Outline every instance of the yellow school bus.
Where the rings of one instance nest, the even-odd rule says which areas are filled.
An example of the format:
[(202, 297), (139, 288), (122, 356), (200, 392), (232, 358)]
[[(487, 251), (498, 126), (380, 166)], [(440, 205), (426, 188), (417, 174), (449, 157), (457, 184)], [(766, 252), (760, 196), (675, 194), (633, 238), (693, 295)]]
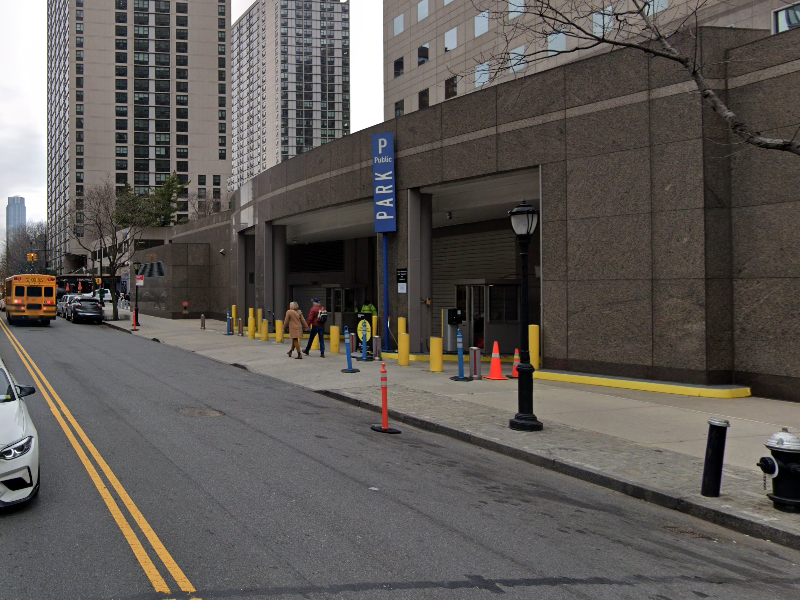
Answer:
[(5, 280), (5, 309), (7, 321), (12, 324), (23, 320), (36, 321), (47, 326), (56, 316), (56, 280), (54, 276), (40, 275), (15, 275)]

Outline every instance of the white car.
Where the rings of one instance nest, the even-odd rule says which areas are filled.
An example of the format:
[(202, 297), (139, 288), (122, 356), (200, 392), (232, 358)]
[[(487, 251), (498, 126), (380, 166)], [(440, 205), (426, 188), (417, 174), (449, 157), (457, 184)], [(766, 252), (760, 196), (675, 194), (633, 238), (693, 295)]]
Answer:
[(34, 497), (39, 492), (39, 460), (38, 435), (23, 398), (36, 392), (35, 387), (17, 385), (8, 372), (4, 362), (0, 361), (0, 507), (24, 502)]

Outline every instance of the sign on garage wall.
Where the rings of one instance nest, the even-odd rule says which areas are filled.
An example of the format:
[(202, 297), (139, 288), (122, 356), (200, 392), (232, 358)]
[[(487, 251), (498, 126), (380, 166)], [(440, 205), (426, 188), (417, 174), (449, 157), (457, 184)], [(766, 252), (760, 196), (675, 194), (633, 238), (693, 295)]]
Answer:
[(372, 135), (373, 176), (375, 232), (380, 233), (393, 232), (397, 231), (396, 218), (396, 209), (395, 160), (393, 132), (377, 133)]

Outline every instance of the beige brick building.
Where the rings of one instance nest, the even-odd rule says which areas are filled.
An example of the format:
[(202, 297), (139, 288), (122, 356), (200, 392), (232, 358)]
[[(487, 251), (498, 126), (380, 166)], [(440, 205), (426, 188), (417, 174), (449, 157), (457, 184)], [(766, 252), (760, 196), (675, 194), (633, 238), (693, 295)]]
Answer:
[[(66, 273), (83, 265), (85, 252), (74, 237), (83, 236), (83, 204), (86, 187), (110, 176), (119, 189), (127, 182), (140, 194), (161, 183), (173, 172), (190, 185), (186, 191), (208, 201), (219, 200), (230, 171), (229, 131), (230, 115), (229, 63), (230, 0), (50, 0), (48, 10), (48, 219), (51, 231), (52, 264), (56, 274)], [(178, 219), (190, 217), (188, 199), (179, 205)]]
[[(529, 65), (518, 64), (490, 77), (486, 62), (505, 48), (513, 57), (514, 49), (524, 54), (527, 41), (523, 36), (506, 46), (497, 16), (511, 17), (515, 6), (524, 8), (525, 0), (384, 0), (384, 119), (389, 119), (474, 91), (479, 88), (555, 67), (588, 56), (588, 52), (555, 55)], [(729, 2), (710, 0), (699, 13), (701, 25), (763, 29), (777, 33), (800, 25), (800, 4), (792, 6), (781, 0), (733, 0)], [(654, 0), (653, 5), (666, 21), (685, 16), (689, 4), (681, 0)], [(556, 50), (569, 50), (570, 41), (563, 37), (554, 36), (547, 41)], [(514, 18), (527, 19), (528, 14)], [(594, 52), (608, 51), (601, 48)]]

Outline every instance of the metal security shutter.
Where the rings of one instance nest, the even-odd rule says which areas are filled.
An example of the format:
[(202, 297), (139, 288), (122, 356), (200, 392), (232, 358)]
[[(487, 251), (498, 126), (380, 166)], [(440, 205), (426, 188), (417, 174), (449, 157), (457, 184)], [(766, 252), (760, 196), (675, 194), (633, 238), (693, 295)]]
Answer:
[(513, 231), (509, 229), (505, 230), (498, 230), (440, 237), (434, 237), (432, 262), (433, 268), (433, 325), (432, 336), (441, 336), (441, 315), (444, 308), (455, 306), (455, 286), (457, 282), (469, 279), (513, 279), (517, 278), (516, 269), (517, 253)]
[[(325, 304), (325, 297), (326, 291), (325, 287), (306, 285), (292, 286), (290, 301), (296, 301), (306, 318), (312, 306), (311, 298), (319, 298), (323, 305)], [(288, 304), (283, 311), (288, 310)]]

